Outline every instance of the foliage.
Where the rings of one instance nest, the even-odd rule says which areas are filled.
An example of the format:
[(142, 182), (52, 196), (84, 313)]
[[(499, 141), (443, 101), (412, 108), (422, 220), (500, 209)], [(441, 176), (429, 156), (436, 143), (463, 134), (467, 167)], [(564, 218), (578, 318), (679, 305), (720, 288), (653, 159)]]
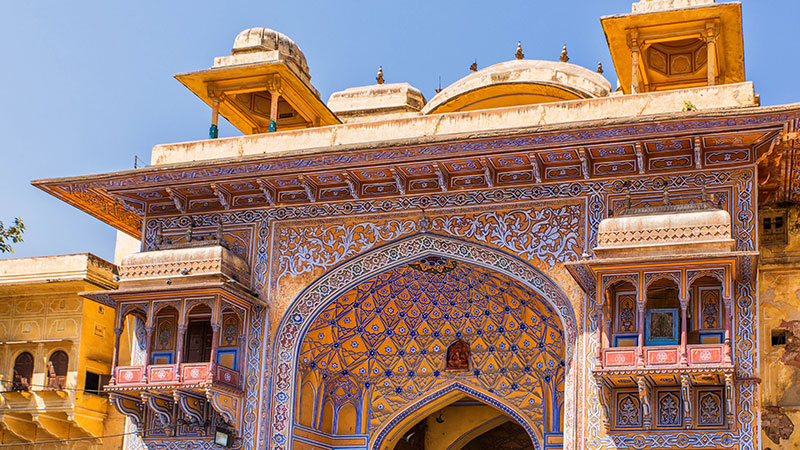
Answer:
[(25, 226), (21, 218), (18, 217), (14, 219), (14, 224), (6, 228), (3, 222), (0, 220), (0, 253), (4, 253), (8, 252), (13, 253), (14, 251), (10, 244), (14, 244), (23, 242), (22, 235), (25, 229)]

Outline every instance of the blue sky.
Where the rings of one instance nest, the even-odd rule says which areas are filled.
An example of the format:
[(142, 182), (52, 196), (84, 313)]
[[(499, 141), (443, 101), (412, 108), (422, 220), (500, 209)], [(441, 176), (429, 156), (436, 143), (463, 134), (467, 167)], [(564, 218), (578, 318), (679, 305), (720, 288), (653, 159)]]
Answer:
[[(36, 256), (89, 251), (107, 259), (112, 259), (116, 232), (110, 227), (28, 184), (32, 179), (91, 174), (132, 168), (135, 154), (149, 162), (152, 145), (206, 138), (211, 111), (171, 75), (210, 67), (214, 57), (229, 54), (233, 38), (243, 29), (261, 25), (281, 31), (296, 41), (307, 57), (313, 82), (325, 101), (332, 92), (355, 86), (373, 84), (378, 65), (382, 65), (387, 82), (409, 82), (431, 98), (441, 76), (443, 87), (468, 74), (468, 67), (476, 57), (480, 68), (512, 58), (519, 39), (527, 58), (557, 60), (563, 43), (568, 45), (570, 62), (594, 69), (601, 60), (612, 83), (616, 83), (599, 16), (630, 12), (631, 0), (575, 1), (368, 1), (139, 1), (135, 2), (75, 1), (5, 1), (0, 36), (0, 87), (0, 122), (3, 175), (0, 179), (0, 219), (9, 224), (15, 215), (23, 217), (28, 229), (15, 254), (0, 257)], [(743, 0), (747, 80), (753, 80), (764, 105), (800, 102), (800, 51), (796, 48), (800, 0)], [(227, 124), (221, 125), (221, 137), (240, 134)]]

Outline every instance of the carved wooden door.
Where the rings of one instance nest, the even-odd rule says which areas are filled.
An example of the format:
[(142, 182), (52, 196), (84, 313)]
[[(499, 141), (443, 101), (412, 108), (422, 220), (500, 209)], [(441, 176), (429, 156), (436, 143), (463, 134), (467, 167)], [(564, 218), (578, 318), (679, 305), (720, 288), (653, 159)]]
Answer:
[(209, 362), (210, 358), (212, 339), (212, 329), (209, 321), (193, 321), (188, 324), (186, 335), (186, 347), (184, 363)]

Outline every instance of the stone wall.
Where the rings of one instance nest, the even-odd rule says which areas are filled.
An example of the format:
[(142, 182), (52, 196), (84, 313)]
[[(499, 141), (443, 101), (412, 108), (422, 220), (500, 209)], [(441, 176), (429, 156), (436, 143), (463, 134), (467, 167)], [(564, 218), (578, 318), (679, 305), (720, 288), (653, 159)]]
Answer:
[[(760, 249), (759, 297), (760, 301), (760, 365), (762, 401), (762, 449), (800, 449), (800, 431), (795, 431), (796, 424), (800, 423), (800, 207), (794, 206), (787, 209), (764, 207), (759, 211), (761, 240)], [(783, 223), (776, 231), (776, 220)]]

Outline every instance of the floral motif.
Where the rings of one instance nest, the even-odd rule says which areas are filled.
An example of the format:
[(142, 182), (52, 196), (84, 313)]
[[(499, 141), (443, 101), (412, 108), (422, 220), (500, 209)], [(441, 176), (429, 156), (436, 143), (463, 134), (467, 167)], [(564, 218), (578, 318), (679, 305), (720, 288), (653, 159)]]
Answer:
[(661, 394), (658, 406), (658, 418), (660, 426), (681, 426), (681, 418), (678, 398), (674, 393), (669, 392)]
[(617, 423), (619, 427), (639, 427), (642, 425), (641, 412), (638, 399), (632, 395), (625, 395), (620, 401), (618, 406), (619, 410), (618, 412)]
[(701, 426), (705, 426), (718, 425), (722, 424), (722, 403), (719, 394), (714, 392), (706, 392), (701, 394), (699, 400), (699, 412), (698, 421)]

